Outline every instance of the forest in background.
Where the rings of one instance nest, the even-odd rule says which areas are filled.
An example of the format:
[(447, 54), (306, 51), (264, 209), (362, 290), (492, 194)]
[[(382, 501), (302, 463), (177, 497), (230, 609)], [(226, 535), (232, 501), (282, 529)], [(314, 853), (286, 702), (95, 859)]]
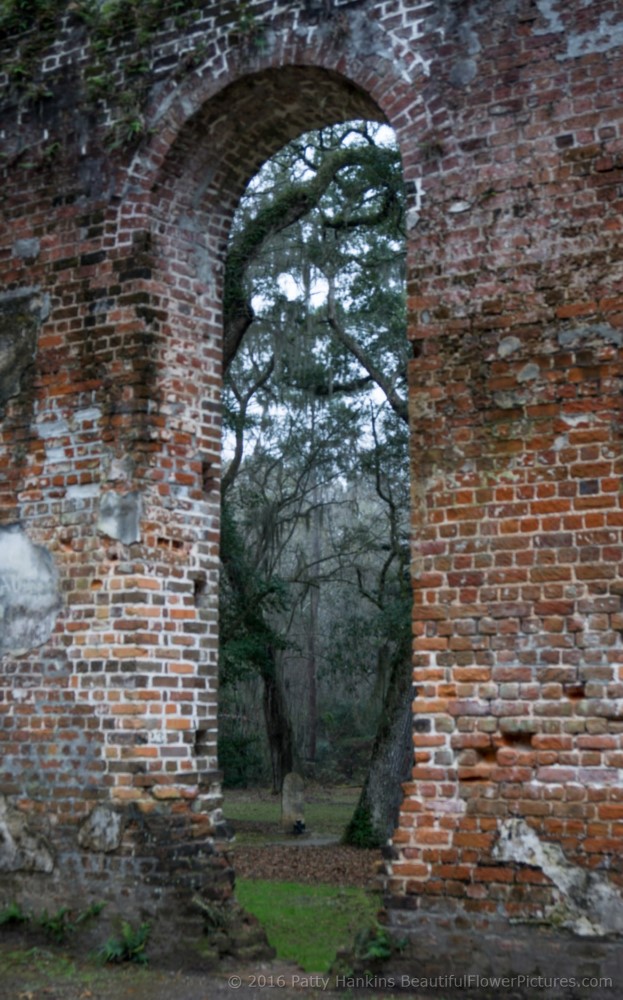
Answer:
[(382, 842), (391, 831), (411, 756), (411, 729), (408, 422), (406, 405), (405, 208), (400, 158), (390, 129), (371, 122), (348, 122), (301, 136), (268, 161), (249, 185), (239, 207), (230, 241), (225, 284), (225, 350), (219, 757), (227, 785), (269, 784), (278, 792), (284, 775), (293, 769), (322, 782), (360, 782), (364, 787), (350, 836), (364, 845)]

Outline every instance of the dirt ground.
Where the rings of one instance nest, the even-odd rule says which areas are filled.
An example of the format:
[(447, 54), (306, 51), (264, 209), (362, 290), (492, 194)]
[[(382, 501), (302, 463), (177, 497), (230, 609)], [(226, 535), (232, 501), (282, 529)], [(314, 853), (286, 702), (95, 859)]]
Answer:
[[(263, 963), (255, 967), (229, 965), (217, 973), (194, 971), (166, 971), (149, 966), (144, 968), (128, 966), (99, 966), (93, 962), (74, 959), (57, 948), (28, 948), (27, 942), (14, 939), (7, 933), (0, 941), (0, 1000), (237, 1000), (343, 1000), (365, 995), (368, 1000), (388, 1000), (398, 994), (385, 990), (391, 984), (379, 977), (373, 978), (366, 990), (344, 977), (336, 981), (327, 975), (307, 973), (294, 965), (281, 962)], [(424, 997), (419, 998), (410, 993), (412, 1000), (428, 1000)]]

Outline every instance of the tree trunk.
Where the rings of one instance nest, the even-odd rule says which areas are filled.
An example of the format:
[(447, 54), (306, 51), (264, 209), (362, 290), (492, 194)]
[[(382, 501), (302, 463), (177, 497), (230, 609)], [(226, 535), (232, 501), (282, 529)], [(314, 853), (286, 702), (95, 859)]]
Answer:
[(266, 670), (261, 673), (264, 686), (263, 701), (264, 716), (270, 756), (272, 776), (273, 792), (280, 794), (284, 777), (294, 769), (294, 746), (293, 733), (287, 707), (277, 673), (275, 652), (272, 651), (274, 670), (270, 671)]
[(279, 794), (284, 776), (293, 769), (294, 747), (293, 732), (288, 709), (279, 678), (278, 661), (280, 637), (271, 625), (268, 613), (262, 604), (271, 590), (270, 581), (258, 574), (247, 561), (243, 540), (224, 502), (222, 507), (221, 564), (230, 588), (231, 604), (236, 608), (229, 626), (230, 636), (221, 631), (221, 642), (236, 638), (240, 640), (247, 636), (250, 640), (246, 655), (247, 663), (252, 665), (261, 677), (263, 685), (263, 709), (272, 770), (273, 790)]
[[(310, 591), (309, 639), (307, 661), (308, 699), (308, 746), (307, 750), (308, 760), (312, 763), (316, 762), (317, 745), (317, 656), (319, 616), (320, 586), (317, 582), (312, 584)], [(321, 526), (322, 510), (319, 504), (319, 494), (317, 486), (314, 492), (314, 501), (319, 505), (312, 513), (312, 559), (315, 566), (319, 567), (321, 556)]]
[(307, 661), (308, 699), (308, 743), (307, 754), (309, 762), (313, 764), (316, 760), (317, 748), (317, 661), (316, 653), (317, 645), (319, 593), (319, 587), (315, 585), (311, 587), (310, 600), (310, 632)]
[(352, 818), (344, 834), (344, 842), (358, 847), (371, 847), (384, 845), (397, 826), (398, 816), (403, 797), (401, 784), (409, 778), (413, 757), (412, 728), (413, 723), (411, 707), (412, 695), (410, 643), (407, 651), (402, 644), (394, 656), (387, 692), (372, 751), (369, 771)]

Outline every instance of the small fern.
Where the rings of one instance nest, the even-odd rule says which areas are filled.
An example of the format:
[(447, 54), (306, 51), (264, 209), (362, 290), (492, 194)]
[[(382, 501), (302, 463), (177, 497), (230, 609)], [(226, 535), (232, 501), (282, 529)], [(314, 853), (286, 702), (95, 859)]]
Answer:
[(386, 929), (378, 924), (359, 933), (355, 940), (355, 956), (359, 963), (376, 962), (382, 962), (392, 957), (393, 954), (402, 952), (406, 946), (406, 940), (395, 940)]
[(135, 962), (141, 964), (146, 964), (148, 960), (145, 950), (151, 931), (150, 923), (142, 923), (138, 928), (134, 928), (128, 921), (122, 921), (120, 936), (111, 938), (105, 943), (100, 953), (103, 961), (107, 963)]
[(35, 919), (36, 923), (46, 936), (52, 939), (57, 943), (61, 943), (65, 941), (67, 937), (75, 928), (69, 917), (69, 911), (67, 907), (61, 907), (59, 910), (51, 914), (45, 908)]
[(99, 915), (106, 904), (101, 902), (91, 904), (86, 910), (78, 912), (74, 917), (68, 907), (61, 907), (56, 913), (50, 914), (44, 909), (41, 914), (34, 918), (34, 922), (46, 935), (57, 943), (63, 943), (68, 937), (76, 932), (78, 928)]
[(231, 921), (229, 911), (222, 903), (212, 902), (198, 896), (194, 896), (192, 901), (195, 906), (201, 911), (204, 923), (204, 932), (209, 933), (215, 930), (226, 930), (229, 926)]
[(29, 915), (24, 912), (15, 900), (0, 912), (0, 926), (9, 926), (18, 925), (23, 923), (27, 923), (30, 919)]

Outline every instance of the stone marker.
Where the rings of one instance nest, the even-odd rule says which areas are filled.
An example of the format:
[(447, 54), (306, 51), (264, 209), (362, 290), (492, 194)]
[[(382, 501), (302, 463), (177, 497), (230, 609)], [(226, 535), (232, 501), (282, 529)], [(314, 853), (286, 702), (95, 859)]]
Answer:
[(304, 808), (304, 785), (302, 777), (295, 771), (285, 776), (282, 787), (282, 825), (285, 832), (293, 834), (301, 834), (305, 831)]

